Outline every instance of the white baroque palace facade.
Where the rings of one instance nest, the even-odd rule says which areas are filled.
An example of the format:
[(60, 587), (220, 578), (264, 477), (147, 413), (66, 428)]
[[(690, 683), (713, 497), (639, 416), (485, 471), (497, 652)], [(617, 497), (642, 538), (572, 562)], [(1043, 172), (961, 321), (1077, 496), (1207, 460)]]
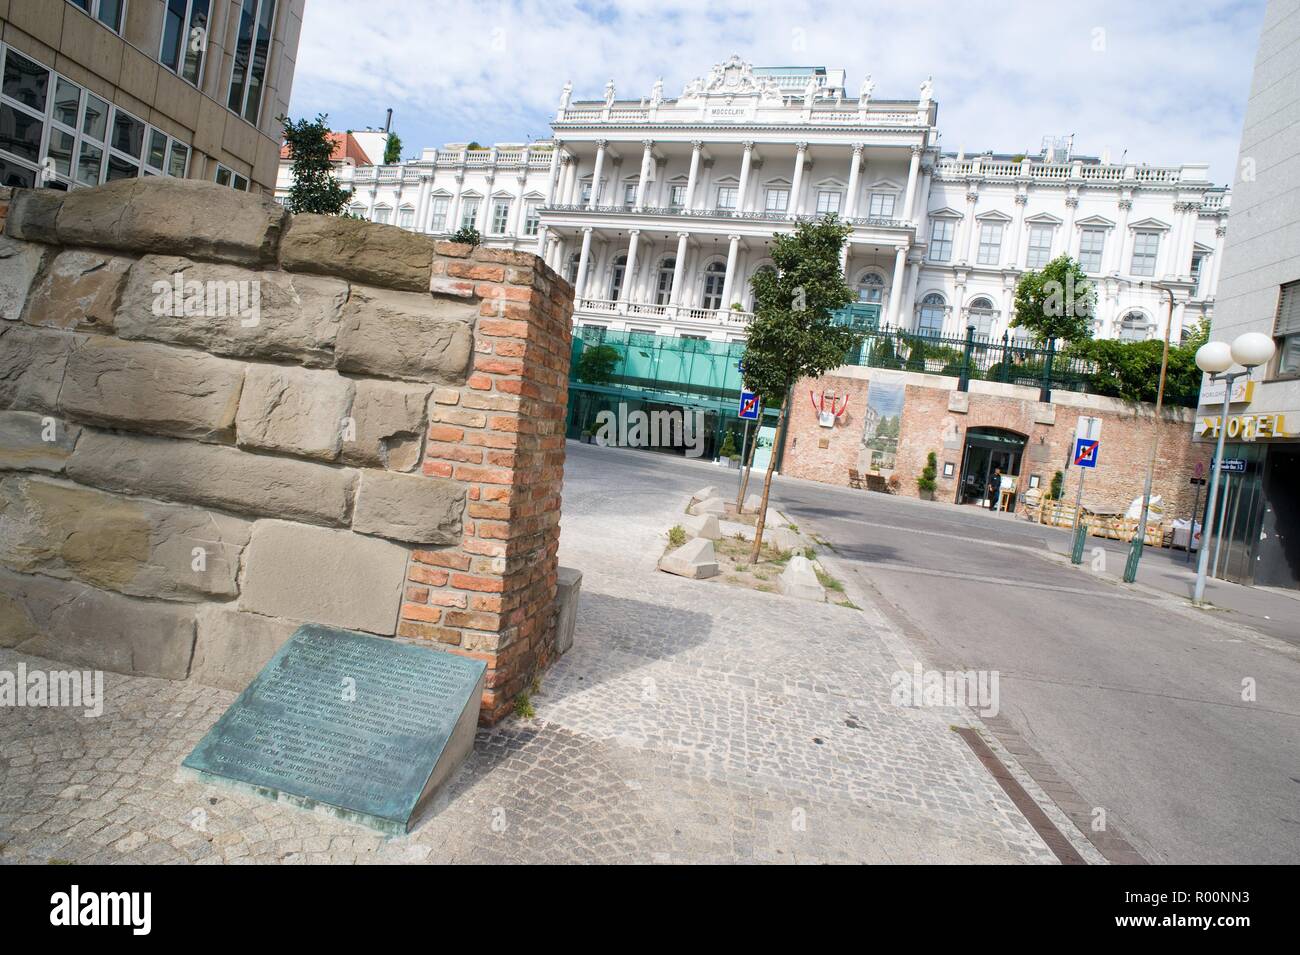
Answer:
[(535, 250), (576, 286), (575, 323), (624, 330), (729, 340), (742, 338), (753, 313), (749, 279), (767, 266), (772, 235), (802, 218), (833, 211), (853, 227), (842, 258), (846, 277), (863, 302), (879, 304), (881, 324), (960, 337), (971, 324), (981, 336), (998, 337), (1007, 332), (1018, 275), (1068, 251), (1097, 284), (1097, 336), (1142, 338), (1163, 334), (1169, 290), (1173, 293), (1173, 340), (1210, 313), (1226, 227), (1228, 192), (1209, 183), (1204, 165), (1154, 167), (1074, 156), (1066, 146), (1047, 148), (1038, 156), (948, 156), (937, 149), (937, 105), (928, 79), (914, 99), (877, 100), (870, 76), (850, 96), (842, 72), (816, 67), (755, 68), (734, 56), (669, 99), (658, 82), (645, 97), (619, 100), (612, 80), (599, 100), (575, 101), (566, 83), (550, 141), (477, 148), (457, 143), (398, 166), (358, 167), (352, 175), (354, 213), (437, 235), (473, 225), (488, 245)]

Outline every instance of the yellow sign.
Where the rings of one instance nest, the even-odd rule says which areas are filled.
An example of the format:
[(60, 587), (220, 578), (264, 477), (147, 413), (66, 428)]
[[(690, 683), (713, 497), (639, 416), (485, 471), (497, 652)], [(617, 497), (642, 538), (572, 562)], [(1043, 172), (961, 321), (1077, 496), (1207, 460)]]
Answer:
[[(1206, 382), (1200, 394), (1199, 403), (1203, 405), (1222, 404), (1225, 395), (1226, 383), (1222, 381)], [(1239, 377), (1232, 384), (1231, 403), (1248, 403), (1253, 400), (1256, 381)]]
[[(1289, 426), (1288, 415), (1292, 421), (1300, 420), (1300, 413), (1292, 412), (1236, 414), (1228, 417), (1226, 438), (1230, 440), (1243, 441), (1294, 439), (1300, 437), (1300, 432)], [(1221, 423), (1221, 416), (1198, 416), (1196, 428), (1197, 436), (1204, 439), (1218, 439)]]

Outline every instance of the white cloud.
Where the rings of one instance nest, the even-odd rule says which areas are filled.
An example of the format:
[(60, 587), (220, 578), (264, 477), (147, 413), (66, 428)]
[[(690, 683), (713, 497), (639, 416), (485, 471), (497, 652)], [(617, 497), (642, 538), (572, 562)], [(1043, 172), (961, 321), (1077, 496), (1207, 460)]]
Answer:
[(641, 0), (599, 4), (563, 0), (500, 2), (385, 0), (310, 0), (302, 34), (291, 110), (296, 116), (328, 111), (336, 129), (382, 124), (385, 107), (393, 106), (408, 156), (424, 146), (459, 140), (501, 141), (546, 136), (562, 83), (573, 80), (576, 98), (598, 98), (607, 79), (614, 78), (620, 97), (641, 97), (661, 74), (670, 95), (734, 51), (757, 65), (819, 65), (847, 69), (851, 94), (867, 71), (874, 75), (878, 98), (911, 98), (926, 75), (933, 73), (944, 149), (1035, 151), (1043, 135), (1076, 134), (1076, 151), (1095, 154), (1104, 150), (1149, 164), (1207, 161), (1217, 182), (1231, 179), (1264, 2), (1194, 4), (1161, 2), (899, 4), (865, 3), (857, 9), (800, 0), (710, 0), (708, 4)]

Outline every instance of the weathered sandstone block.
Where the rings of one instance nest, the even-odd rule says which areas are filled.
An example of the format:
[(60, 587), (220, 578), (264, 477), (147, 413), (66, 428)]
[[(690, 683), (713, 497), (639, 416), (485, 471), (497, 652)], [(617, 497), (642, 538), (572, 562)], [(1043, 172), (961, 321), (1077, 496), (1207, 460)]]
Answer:
[(337, 525), (346, 523), (356, 472), (278, 457), (251, 454), (232, 448), (171, 439), (107, 434), (89, 431), (83, 433), (67, 465), (66, 473), (78, 482), (111, 490), (197, 504), (234, 512)]
[(416, 292), (428, 292), (434, 251), (431, 239), (394, 226), (385, 226), (337, 216), (301, 214), (292, 217), (286, 234), (280, 245), (280, 261), (283, 268), (294, 271), (337, 276), (364, 283)]
[(271, 198), (242, 192), (202, 180), (165, 177), (116, 181), (99, 187), (74, 190), (65, 194), (56, 220), (57, 239), (63, 245), (96, 247), (130, 252), (184, 255), (197, 259), (252, 264), (273, 262), (288, 213)]
[(47, 189), (19, 189), (14, 191), (7, 217), (5, 231), (7, 235), (16, 239), (53, 244), (57, 243), (56, 220), (62, 205), (63, 193)]
[(197, 608), (196, 617), (197, 630), (191, 679), (199, 683), (241, 693), (302, 622), (238, 611), (224, 605), (206, 604)]
[(32, 284), (38, 273), (48, 251), (44, 246), (15, 240), (7, 236), (0, 236), (0, 319), (13, 320), (19, 319)]
[(81, 431), (79, 427), (54, 416), (22, 411), (0, 411), (0, 469), (45, 471), (57, 473), (62, 471)]
[(475, 305), (433, 297), (427, 293), (398, 292), (354, 286), (344, 311), (336, 348), (336, 360), (339, 370), (389, 378), (403, 378), (444, 383), (463, 383), (467, 374), (473, 347), (473, 321), (478, 309)]
[(403, 589), (407, 550), (393, 543), (344, 531), (267, 520), (255, 523), (247, 553), (239, 610), (309, 621), (384, 635), (394, 635)]
[(15, 475), (0, 479), (0, 538), (6, 542), (0, 550), (0, 562), (12, 570), (64, 578), (73, 577), (103, 589), (133, 595), (185, 600), (236, 596), (240, 553), (248, 540), (250, 525), (247, 521), (205, 510), (127, 498), (66, 483)]
[(244, 364), (196, 352), (147, 343), (127, 342), (95, 335), (78, 342), (69, 355), (59, 401), (60, 409), (71, 417), (87, 423), (210, 440), (227, 440), (231, 437), (245, 368)]
[(357, 379), (349, 429), (345, 429), (340, 458), (344, 463), (408, 472), (418, 464), (422, 445), (430, 386), (410, 383)]
[[(116, 317), (117, 334), (124, 339), (146, 339), (190, 346), (219, 355), (268, 360), (286, 360), (314, 366), (332, 365), (334, 344), (349, 285), (342, 280), (276, 271), (256, 271), (235, 266), (196, 262), (176, 256), (145, 256), (131, 269)], [(176, 275), (180, 274), (181, 291), (178, 297)]]
[(366, 470), (361, 473), (352, 528), (359, 532), (417, 544), (432, 546), (453, 544), (460, 541), (462, 516), (464, 512), (466, 491), (464, 484), (452, 480), (386, 471)]
[(60, 387), (65, 375), (67, 359), (74, 345), (85, 340), (85, 336), (53, 332), (46, 333), (20, 325), (5, 323), (0, 325), (0, 407), (34, 411), (56, 412)]
[(353, 382), (332, 371), (311, 370), (296, 367), (257, 364), (248, 368), (236, 418), (236, 443), (241, 447), (278, 451), (329, 461), (337, 458), (353, 399)]
[(69, 329), (112, 330), (115, 309), (133, 259), (93, 251), (72, 250), (59, 253), (45, 270), (32, 290), (23, 318), (28, 324)]
[(194, 605), (143, 600), (104, 592), (77, 582), (20, 574), (0, 569), (0, 645), (72, 665), (129, 674), (181, 680), (187, 677), (194, 644)]

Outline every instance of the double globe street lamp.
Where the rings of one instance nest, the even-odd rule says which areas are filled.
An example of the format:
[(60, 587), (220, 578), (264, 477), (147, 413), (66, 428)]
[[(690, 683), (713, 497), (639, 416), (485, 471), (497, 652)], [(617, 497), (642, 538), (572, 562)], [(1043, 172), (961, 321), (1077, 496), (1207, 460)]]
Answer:
[[(1214, 528), (1218, 490), (1227, 433), (1233, 382), (1239, 378), (1249, 377), (1253, 369), (1270, 361), (1275, 351), (1275, 344), (1270, 336), (1258, 332), (1248, 332), (1237, 337), (1231, 344), (1220, 341), (1209, 342), (1199, 348), (1194, 359), (1199, 369), (1209, 374), (1211, 381), (1224, 383), (1224, 394), (1221, 415), (1218, 428), (1217, 445), (1198, 560), (1198, 568), (1192, 602), (1198, 606), (1203, 603), (1208, 565), (1209, 542), (1214, 535), (1222, 532), (1222, 527)], [(1229, 372), (1234, 363), (1243, 367), (1241, 371)]]

